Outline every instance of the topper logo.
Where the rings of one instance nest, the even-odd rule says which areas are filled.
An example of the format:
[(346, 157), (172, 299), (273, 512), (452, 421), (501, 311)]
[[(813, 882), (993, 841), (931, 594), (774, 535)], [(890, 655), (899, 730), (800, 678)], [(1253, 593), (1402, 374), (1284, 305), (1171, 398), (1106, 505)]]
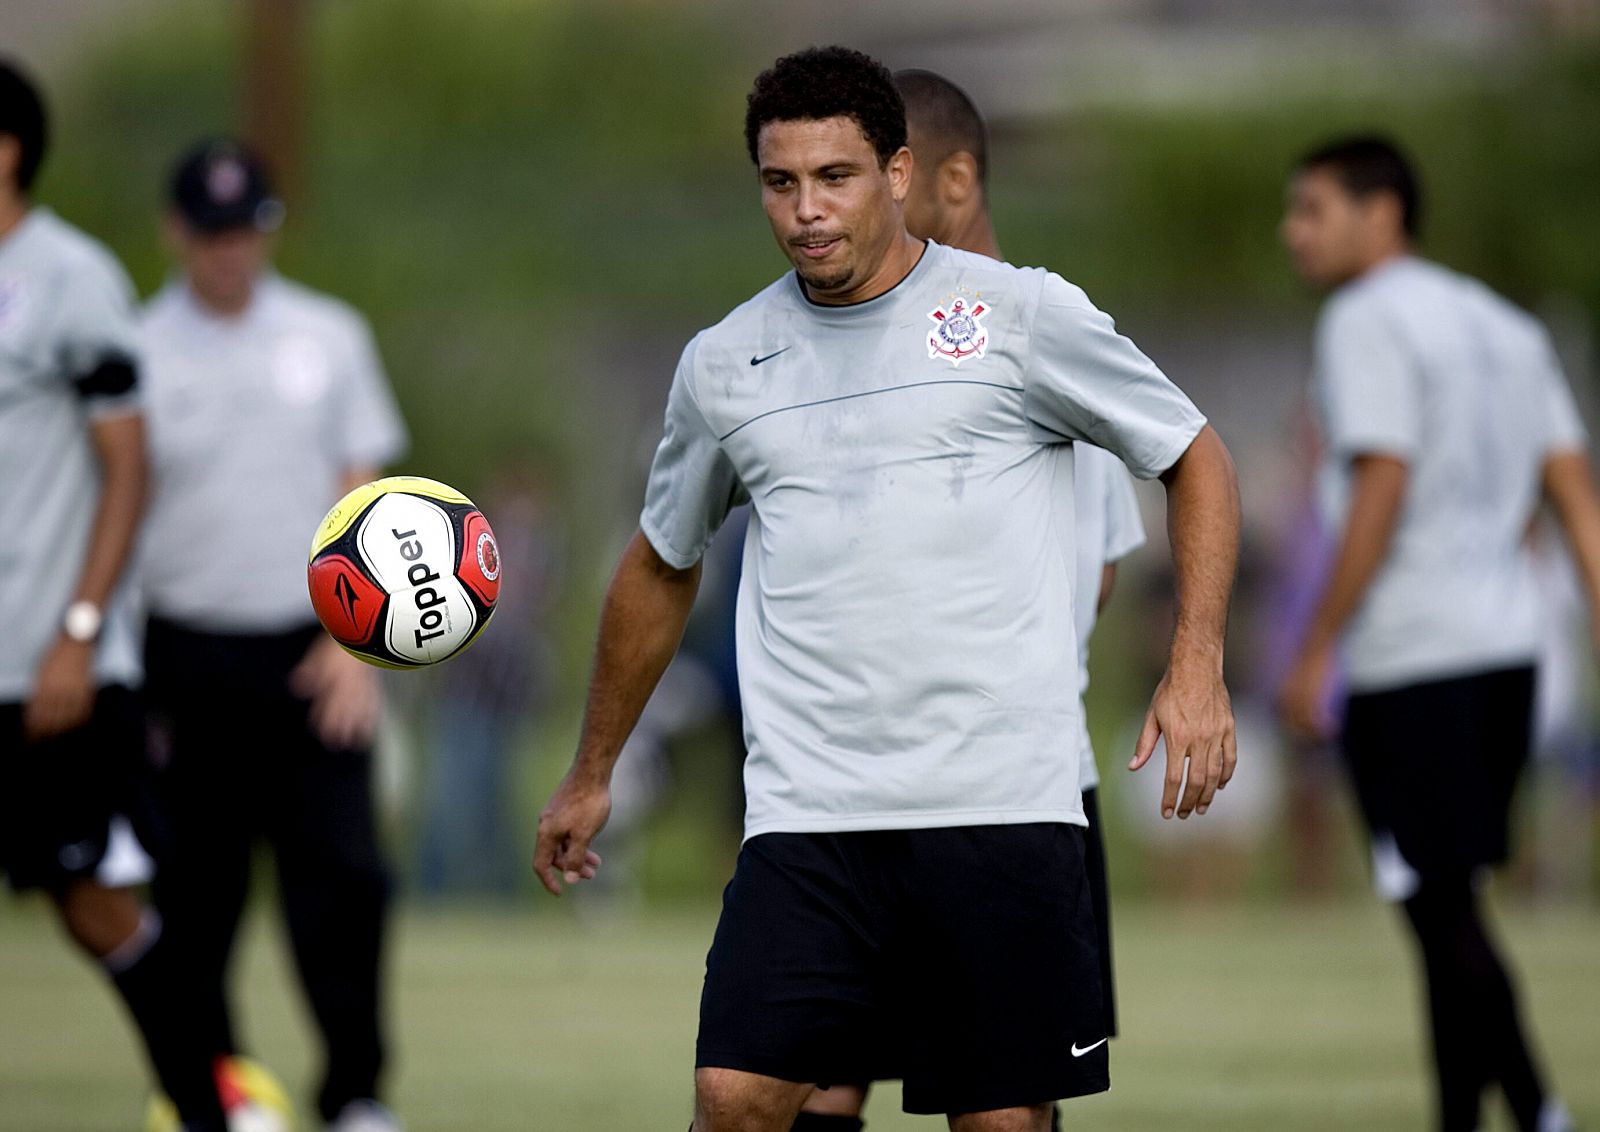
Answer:
[(407, 580), (413, 588), (411, 597), (420, 614), (419, 627), (414, 632), (416, 647), (420, 652), (427, 641), (445, 635), (445, 613), (436, 607), (444, 605), (447, 599), (431, 583), (439, 581), (441, 576), (422, 561), (424, 549), (415, 529), (403, 531), (391, 527), (391, 534), (400, 541), (399, 552), (401, 557), (412, 564), (407, 569)]

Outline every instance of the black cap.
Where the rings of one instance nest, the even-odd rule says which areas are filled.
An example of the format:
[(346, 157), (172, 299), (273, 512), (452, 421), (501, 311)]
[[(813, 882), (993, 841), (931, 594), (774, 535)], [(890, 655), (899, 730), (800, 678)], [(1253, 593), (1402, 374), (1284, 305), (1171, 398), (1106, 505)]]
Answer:
[(205, 140), (188, 150), (176, 164), (171, 185), (171, 203), (190, 227), (208, 233), (248, 227), (260, 232), (273, 232), (282, 222), (285, 207), (276, 196), (263, 162), (244, 145), (232, 139), (220, 138)]

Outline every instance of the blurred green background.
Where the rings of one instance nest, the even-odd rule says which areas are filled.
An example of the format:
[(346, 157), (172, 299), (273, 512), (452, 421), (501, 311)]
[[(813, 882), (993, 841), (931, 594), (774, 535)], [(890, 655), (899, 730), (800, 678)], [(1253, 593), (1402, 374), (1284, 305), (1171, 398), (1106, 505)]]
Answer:
[[(1584, 405), (1589, 405), (1600, 311), (1600, 14), (1588, 0), (1519, 4), (1482, 0), (1079, 3), (590, 3), (483, 0), (316, 0), (280, 6), (302, 15), (303, 70), (275, 77), (304, 98), (280, 269), (352, 302), (371, 318), (415, 443), (402, 468), (481, 492), (507, 461), (533, 461), (548, 478), (562, 564), (541, 632), (548, 647), (548, 692), (518, 732), (510, 802), (523, 833), (572, 750), (599, 599), (611, 562), (633, 522), (673, 363), (687, 338), (784, 270), (761, 215), (740, 126), (750, 78), (777, 55), (812, 42), (849, 41), (892, 65), (938, 69), (970, 89), (994, 127), (990, 192), (1002, 245), (1015, 262), (1046, 264), (1083, 286), (1206, 410), (1239, 458), (1247, 511), (1247, 553), (1235, 618), (1231, 682), (1249, 719), (1239, 817), (1163, 832), (1137, 817), (1153, 806), (1118, 771), (1166, 633), (1159, 490), (1144, 496), (1153, 545), (1124, 567), (1120, 593), (1096, 638), (1090, 720), (1102, 758), (1114, 892), (1132, 907), (1124, 938), (1156, 967), (1180, 962), (1193, 916), (1204, 955), (1234, 964), (1239, 1026), (1262, 1026), (1306, 993), (1297, 979), (1334, 967), (1333, 999), (1367, 1004), (1330, 1022), (1349, 1056), (1280, 1065), (1259, 1120), (1241, 1115), (1251, 1093), (1225, 1087), (1235, 1060), (1191, 1084), (1198, 1104), (1223, 1106), (1206, 1120), (1122, 1094), (1105, 1127), (1418, 1127), (1422, 1112), (1411, 1006), (1394, 937), (1371, 903), (1341, 781), (1325, 757), (1287, 752), (1265, 720), (1281, 614), (1270, 595), (1286, 560), (1305, 452), (1296, 423), (1316, 302), (1293, 281), (1275, 237), (1286, 171), (1309, 146), (1349, 129), (1389, 131), (1417, 156), (1428, 189), (1424, 252), (1487, 281), (1550, 322)], [(168, 164), (196, 136), (241, 130), (259, 108), (246, 80), (266, 6), (193, 0), (18, 0), (0, 19), (0, 45), (41, 74), (54, 112), (55, 144), (36, 195), (114, 248), (146, 295), (167, 272), (158, 225)], [(415, 978), (452, 980), (458, 953), (493, 982), (531, 962), (559, 983), (590, 940), (610, 966), (665, 947), (683, 970), (663, 979), (675, 1052), (686, 1050), (700, 949), (737, 845), (735, 774), (725, 726), (712, 712), (673, 731), (663, 749), (665, 783), (618, 850), (627, 882), (589, 901), (547, 902), (523, 876), (508, 904), (465, 895), (407, 920)], [(1600, 1050), (1600, 989), (1570, 966), (1600, 956), (1593, 743), (1546, 762), (1527, 793), (1525, 851), (1510, 874), (1519, 943), (1541, 940), (1550, 904), (1559, 930), (1532, 958), (1540, 1024), (1554, 999), (1551, 1045), (1572, 1061)], [(396, 680), (386, 779), (395, 859), (410, 874), (431, 752), (430, 705), (451, 691), (430, 676)], [(461, 1116), (412, 1087), (418, 1127), (680, 1127), (680, 1110), (544, 1124)], [(50, 1125), (31, 1068), (0, 1077), (0, 1129), (118, 1126), (102, 1114)], [(477, 1035), (507, 1067), (562, 1058), (563, 1037), (524, 1017), (500, 1035)], [(1165, 1027), (1166, 1005), (1196, 1024), (1220, 1006), (1157, 980), (1139, 998), (1152, 1030)], [(0, 929), (0, 953), (15, 958), (55, 946), (28, 912)], [(1192, 1069), (1242, 1035), (1198, 1028), (1166, 1064)], [(1251, 977), (1281, 944), (1343, 941), (1294, 970)], [(19, 1059), (23, 1017), (0, 1006), (0, 1054)], [(537, 1014), (550, 987), (526, 973), (513, 993)], [(608, 1076), (586, 1060), (571, 1092), (606, 1092)], [(1380, 1104), (1364, 1092), (1370, 1069), (1399, 1090)], [(1308, 1031), (1289, 1022), (1262, 1047), (1296, 1046)], [(1592, 736), (1588, 667), (1573, 712)], [(434, 1013), (425, 991), (409, 985), (401, 1011)], [(612, 995), (602, 1013), (656, 1017)], [(448, 1063), (471, 1079), (475, 1045)], [(1359, 1051), (1374, 1035), (1389, 1043), (1377, 1060)], [(1585, 1116), (1600, 1123), (1600, 1098), (1590, 1089)]]

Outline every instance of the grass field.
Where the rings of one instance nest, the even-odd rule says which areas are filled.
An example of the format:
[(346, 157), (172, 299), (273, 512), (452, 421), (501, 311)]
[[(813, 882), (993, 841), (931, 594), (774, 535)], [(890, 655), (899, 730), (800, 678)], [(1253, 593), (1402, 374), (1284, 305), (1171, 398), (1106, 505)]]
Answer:
[[(1109, 1130), (1409, 1130), (1428, 1126), (1415, 991), (1396, 925), (1376, 905), (1356, 903), (1314, 907), (1254, 906), (1181, 911), (1153, 904), (1124, 906), (1117, 921), (1124, 1036), (1114, 1045), (1112, 1093), (1072, 1104), (1067, 1126)], [(696, 1000), (714, 908), (587, 921), (533, 898), (520, 912), (457, 911), (402, 915), (394, 956), (395, 1104), (412, 1132), (609, 1132), (686, 1128)], [(0, 916), (0, 1132), (120, 1132), (137, 1127), (146, 1088), (123, 1020), (89, 971), (59, 943), (41, 906), (11, 902)], [(1590, 1129), (1600, 1125), (1600, 916), (1590, 912), (1517, 908), (1502, 915), (1542, 1047), (1568, 1102)], [(313, 1068), (301, 1008), (271, 920), (257, 907), (240, 958), (248, 1031), (257, 1052), (303, 1097)], [(899, 1114), (897, 1087), (884, 1086), (869, 1110), (871, 1132), (942, 1127), (942, 1121)], [(1510, 1127), (1496, 1108), (1490, 1128)]]

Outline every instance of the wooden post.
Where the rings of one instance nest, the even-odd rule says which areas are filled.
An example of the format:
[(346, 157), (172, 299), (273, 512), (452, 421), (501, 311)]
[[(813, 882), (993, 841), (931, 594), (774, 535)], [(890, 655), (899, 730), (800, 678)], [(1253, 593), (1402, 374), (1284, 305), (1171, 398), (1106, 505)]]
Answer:
[(308, 16), (311, 0), (246, 0), (241, 58), (242, 137), (265, 159), (282, 198), (292, 206), (300, 200), (303, 187), (307, 99)]

